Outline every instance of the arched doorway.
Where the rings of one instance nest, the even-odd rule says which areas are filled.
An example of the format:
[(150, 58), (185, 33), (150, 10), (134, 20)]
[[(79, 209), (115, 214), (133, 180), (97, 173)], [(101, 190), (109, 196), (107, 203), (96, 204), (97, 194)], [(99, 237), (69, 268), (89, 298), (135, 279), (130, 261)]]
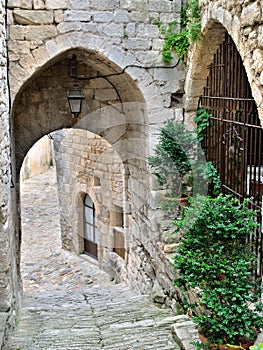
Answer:
[(244, 198), (251, 197), (250, 206), (259, 211), (257, 218), (260, 225), (253, 237), (255, 249), (260, 265), (259, 269), (256, 273), (256, 277), (263, 275), (263, 251), (262, 228), (262, 218), (261, 214), (262, 206), (263, 184), (263, 132), (258, 115), (257, 107), (252, 95), (246, 72), (241, 58), (233, 41), (227, 32), (223, 41), (215, 53), (213, 61), (208, 67), (209, 72), (203, 94), (200, 98), (199, 103), (199, 107), (205, 108), (211, 115), (207, 132), (203, 145), (206, 152), (207, 161), (212, 161), (220, 174), (222, 188), (223, 192), (233, 195), (242, 201)]
[(88, 194), (86, 194), (84, 198), (83, 205), (83, 210), (84, 232), (84, 251), (89, 255), (95, 258), (96, 260), (98, 257), (98, 232), (97, 219), (95, 206), (92, 200)]

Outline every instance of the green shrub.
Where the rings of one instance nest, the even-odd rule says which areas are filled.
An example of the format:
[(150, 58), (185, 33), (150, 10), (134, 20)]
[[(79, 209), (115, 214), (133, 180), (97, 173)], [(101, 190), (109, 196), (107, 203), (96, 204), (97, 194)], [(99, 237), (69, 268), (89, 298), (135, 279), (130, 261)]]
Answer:
[[(178, 253), (174, 258), (174, 267), (179, 270), (180, 278), (174, 282), (177, 286), (188, 288), (200, 288), (200, 304), (205, 307), (206, 313), (200, 316), (194, 316), (193, 320), (197, 323), (208, 340), (209, 344), (234, 344), (239, 345), (243, 339), (254, 339), (256, 331), (263, 327), (263, 319), (259, 312), (263, 310), (259, 297), (261, 293), (260, 284), (251, 277), (257, 265), (257, 261), (252, 244), (248, 238), (253, 235), (256, 227), (256, 212), (247, 208), (248, 200), (241, 203), (231, 197), (220, 194), (217, 198), (205, 197), (195, 198), (191, 206), (186, 209), (186, 215), (180, 220), (174, 221), (183, 238)], [(196, 344), (199, 349), (200, 345)]]

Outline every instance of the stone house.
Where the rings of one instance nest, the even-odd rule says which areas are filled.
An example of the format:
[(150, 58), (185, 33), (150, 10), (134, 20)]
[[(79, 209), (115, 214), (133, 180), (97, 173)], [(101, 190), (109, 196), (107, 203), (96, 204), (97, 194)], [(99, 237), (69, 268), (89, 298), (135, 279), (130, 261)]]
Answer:
[[(163, 65), (161, 57), (163, 41), (157, 24), (153, 23), (153, 17), (165, 24), (180, 17), (181, 0), (7, 0), (0, 2), (1, 25), (1, 149), (0, 294), (0, 311), (5, 319), (18, 308), (20, 287), (19, 260), (21, 233), (19, 214), (19, 174), (24, 157), (35, 142), (45, 135), (54, 132), (60, 203), (61, 207), (62, 242), (64, 248), (73, 250), (78, 254), (85, 250), (96, 258), (104, 269), (108, 269), (145, 294), (158, 286), (169, 299), (176, 299), (177, 295), (172, 282), (174, 273), (170, 263), (169, 246), (164, 245), (159, 203), (160, 191), (151, 173), (147, 160), (158, 138), (159, 129), (168, 119), (193, 125), (193, 116), (210, 74), (207, 66), (214, 62), (227, 35), (232, 40), (242, 66), (226, 83), (227, 86), (238, 78), (247, 83), (251, 90), (245, 98), (253, 100), (259, 120), (257, 128), (263, 118), (263, 62), (263, 23), (262, 0), (212, 0), (199, 0), (202, 11), (202, 41), (191, 46), (187, 62), (180, 62), (176, 59), (169, 65)], [(83, 92), (84, 97), (81, 115), (73, 119), (68, 106), (67, 95), (76, 82)], [(77, 57), (77, 82), (71, 71), (73, 57)], [(242, 70), (246, 75), (236, 74)]]

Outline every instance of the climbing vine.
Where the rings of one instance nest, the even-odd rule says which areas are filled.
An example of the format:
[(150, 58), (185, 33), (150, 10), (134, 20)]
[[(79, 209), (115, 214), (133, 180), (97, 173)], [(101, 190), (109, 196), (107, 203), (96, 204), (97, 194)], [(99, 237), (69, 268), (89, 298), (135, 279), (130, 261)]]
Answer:
[(179, 24), (177, 21), (172, 21), (168, 23), (167, 27), (165, 27), (159, 23), (159, 25), (161, 32), (164, 36), (164, 44), (162, 50), (162, 58), (164, 63), (169, 63), (173, 58), (173, 51), (177, 54), (181, 61), (186, 54), (191, 43), (201, 39), (201, 13), (199, 5), (198, 0), (188, 0), (186, 5), (181, 7), (180, 22)]

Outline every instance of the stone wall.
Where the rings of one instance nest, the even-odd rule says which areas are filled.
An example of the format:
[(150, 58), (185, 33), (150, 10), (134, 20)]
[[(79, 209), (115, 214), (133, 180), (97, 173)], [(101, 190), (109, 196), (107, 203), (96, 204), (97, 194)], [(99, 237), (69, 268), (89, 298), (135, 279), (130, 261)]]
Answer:
[(48, 170), (52, 166), (54, 165), (54, 159), (53, 144), (52, 139), (47, 136), (45, 136), (38, 141), (29, 151), (24, 159), (22, 169), (21, 167), (20, 174), (22, 180), (25, 180), (42, 173)]
[(13, 156), (11, 143), (10, 130), (10, 116), (9, 91), (7, 69), (6, 27), (6, 18), (5, 1), (0, 1), (0, 31), (1, 35), (0, 40), (0, 77), (1, 81), (0, 88), (0, 94), (1, 98), (0, 103), (0, 136), (1, 140), (0, 149), (0, 236), (0, 331), (0, 346), (6, 334), (6, 325), (11, 324), (14, 320), (14, 311), (17, 307), (18, 301), (18, 279), (17, 266), (19, 262), (17, 249), (18, 245), (18, 237), (15, 237), (15, 224), (16, 202), (14, 187), (15, 178), (13, 175), (11, 167), (11, 156)]

